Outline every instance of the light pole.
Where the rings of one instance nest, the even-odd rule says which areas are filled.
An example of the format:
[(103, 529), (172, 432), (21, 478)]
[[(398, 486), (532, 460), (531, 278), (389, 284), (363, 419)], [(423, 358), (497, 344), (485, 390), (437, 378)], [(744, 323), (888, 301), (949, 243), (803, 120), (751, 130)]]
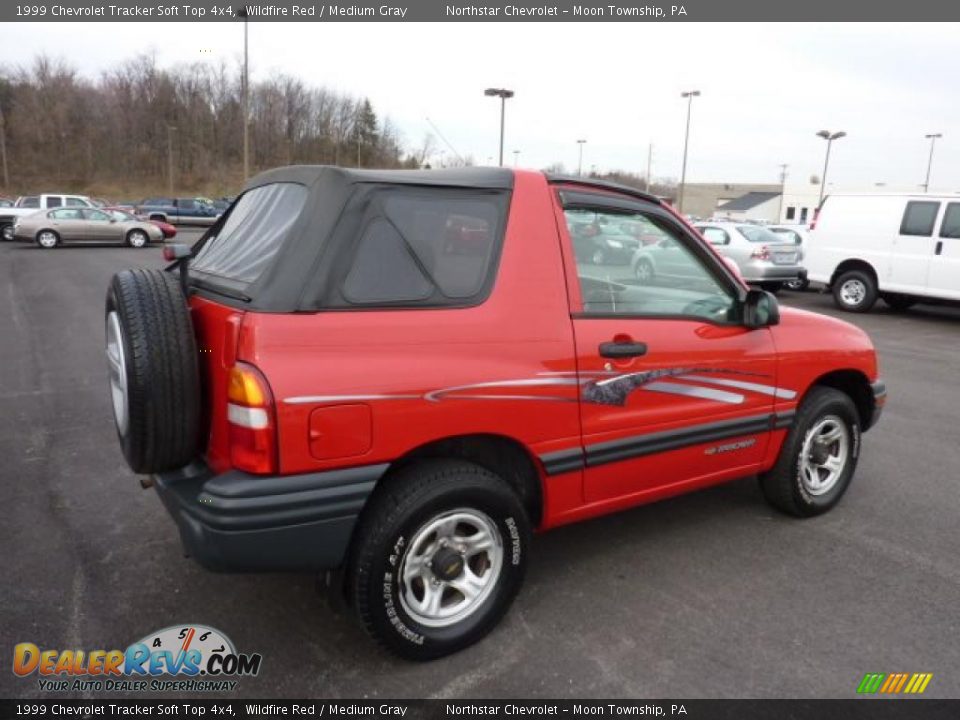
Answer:
[(578, 162), (578, 166), (577, 175), (582, 177), (582, 167), (583, 151), (583, 147), (587, 140), (585, 139), (578, 139), (577, 141), (579, 148)]
[(935, 143), (937, 139), (942, 138), (942, 133), (935, 133), (933, 134), (926, 134), (925, 138), (930, 140), (930, 150), (928, 164), (924, 186), (924, 191), (925, 193), (929, 192), (929, 186)]
[(678, 212), (682, 212), (683, 208), (685, 188), (685, 180), (687, 161), (692, 103), (693, 98), (701, 95), (699, 90), (692, 91), (686, 91), (681, 93), (681, 97), (688, 100), (685, 137), (684, 146), (682, 168), (681, 179), (678, 202)]
[(518, 163), (518, 159), (521, 151), (519, 149), (515, 149), (514, 151), (513, 149), (514, 161), (514, 167), (517, 167)]
[(492, 97), (499, 97), (501, 101), (500, 134), (499, 149), (499, 165), (503, 167), (504, 136), (505, 122), (505, 100), (514, 96), (514, 91), (500, 88), (487, 88), (484, 92), (485, 96)]
[(785, 190), (785, 184), (787, 176), (787, 172), (788, 164), (780, 164), (781, 171), (780, 176), (781, 185), (777, 221), (778, 223), (783, 222), (783, 205)]
[(832, 133), (827, 130), (821, 130), (815, 134), (826, 140), (827, 144), (823, 174), (821, 180), (818, 207), (822, 205), (826, 182), (831, 146), (833, 141), (845, 137), (846, 133), (843, 131)]

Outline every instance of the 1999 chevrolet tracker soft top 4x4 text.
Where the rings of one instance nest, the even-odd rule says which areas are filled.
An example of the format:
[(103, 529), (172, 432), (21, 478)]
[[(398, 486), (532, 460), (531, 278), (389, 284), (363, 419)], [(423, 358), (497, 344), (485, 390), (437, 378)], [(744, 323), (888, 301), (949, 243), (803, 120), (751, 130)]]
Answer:
[[(191, 251), (181, 245), (168, 271), (130, 270), (114, 275), (106, 300), (106, 338), (112, 399), (120, 442), (130, 467), (149, 478), (178, 525), (185, 550), (208, 568), (227, 570), (333, 570), (355, 612), (375, 639), (401, 656), (421, 660), (447, 655), (480, 639), (503, 616), (523, 581), (531, 529), (546, 529), (757, 473), (771, 504), (798, 517), (820, 514), (839, 502), (856, 468), (862, 432), (874, 424), (886, 399), (871, 341), (857, 328), (825, 316), (779, 308), (772, 294), (748, 289), (702, 238), (659, 199), (618, 185), (504, 169), (365, 171), (298, 165), (261, 173)], [(679, 246), (674, 261), (688, 266), (665, 281), (640, 284), (628, 266), (578, 262), (569, 228), (585, 223), (622, 235), (656, 233)]]

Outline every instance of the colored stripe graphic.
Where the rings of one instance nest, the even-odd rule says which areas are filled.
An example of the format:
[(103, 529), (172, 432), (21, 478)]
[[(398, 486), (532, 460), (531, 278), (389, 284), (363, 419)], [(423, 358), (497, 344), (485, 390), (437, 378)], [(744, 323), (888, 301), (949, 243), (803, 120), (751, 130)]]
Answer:
[(855, 691), (860, 694), (897, 694), (901, 693), (908, 694), (920, 694), (924, 692), (933, 677), (932, 673), (866, 673)]

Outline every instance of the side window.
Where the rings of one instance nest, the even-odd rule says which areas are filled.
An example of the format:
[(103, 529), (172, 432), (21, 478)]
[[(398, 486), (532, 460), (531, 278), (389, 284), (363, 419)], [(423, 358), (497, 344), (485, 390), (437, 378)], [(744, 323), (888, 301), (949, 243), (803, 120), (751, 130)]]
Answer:
[(48, 217), (59, 220), (75, 220), (82, 219), (81, 211), (69, 208), (62, 208), (57, 210), (56, 210), (49, 213)]
[(181, 210), (192, 211), (196, 209), (197, 205), (196, 201), (192, 199), (177, 199), (177, 205)]
[(87, 219), (92, 221), (105, 222), (110, 220), (110, 216), (104, 212), (99, 210), (92, 209), (88, 209), (84, 211), (84, 213)]
[(940, 237), (947, 238), (960, 238), (960, 203), (949, 203), (946, 209), (940, 232)]
[(40, 208), (40, 201), (39, 197), (35, 196), (28, 196), (23, 198), (18, 204), (19, 207), (24, 208)]
[(62, 198), (58, 196), (48, 196), (46, 200), (46, 204), (48, 208), (52, 208), (59, 207), (63, 204), (62, 202)]
[[(651, 317), (691, 317), (720, 322), (736, 320), (737, 305), (733, 291), (722, 281), (717, 268), (712, 268), (691, 249), (681, 230), (660, 216), (639, 212), (604, 210), (585, 210), (570, 208), (565, 214), (576, 261), (584, 314), (616, 314)], [(659, 243), (647, 245), (625, 245), (622, 252), (609, 252), (603, 264), (595, 263), (595, 248), (606, 241), (603, 228), (621, 225), (625, 219), (651, 224), (656, 227), (663, 238)], [(591, 232), (584, 228), (593, 226), (602, 230)]]
[(940, 202), (920, 201), (912, 201), (907, 203), (900, 229), (900, 235), (928, 237), (932, 235), (935, 222), (940, 206)]
[(362, 231), (351, 262), (339, 291), (348, 305), (460, 305), (478, 300), (489, 285), (505, 222), (507, 196), (501, 193), (491, 194), (472, 191), (435, 189), (428, 192), (391, 190), (371, 199)]
[(715, 227), (705, 227), (701, 229), (701, 233), (708, 242), (716, 246), (728, 245), (730, 241), (730, 237), (723, 229)]

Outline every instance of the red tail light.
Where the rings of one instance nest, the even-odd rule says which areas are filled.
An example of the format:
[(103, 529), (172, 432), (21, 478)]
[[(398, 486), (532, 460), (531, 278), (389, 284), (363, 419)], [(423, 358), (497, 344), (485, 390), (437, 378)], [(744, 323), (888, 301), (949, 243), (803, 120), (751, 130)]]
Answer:
[(770, 251), (768, 246), (764, 245), (759, 248), (752, 251), (750, 255), (751, 259), (768, 260), (770, 259)]
[(273, 398), (268, 384), (261, 372), (251, 365), (239, 362), (229, 371), (227, 399), (227, 413), (231, 464), (234, 468), (257, 474), (277, 473), (277, 432)]

